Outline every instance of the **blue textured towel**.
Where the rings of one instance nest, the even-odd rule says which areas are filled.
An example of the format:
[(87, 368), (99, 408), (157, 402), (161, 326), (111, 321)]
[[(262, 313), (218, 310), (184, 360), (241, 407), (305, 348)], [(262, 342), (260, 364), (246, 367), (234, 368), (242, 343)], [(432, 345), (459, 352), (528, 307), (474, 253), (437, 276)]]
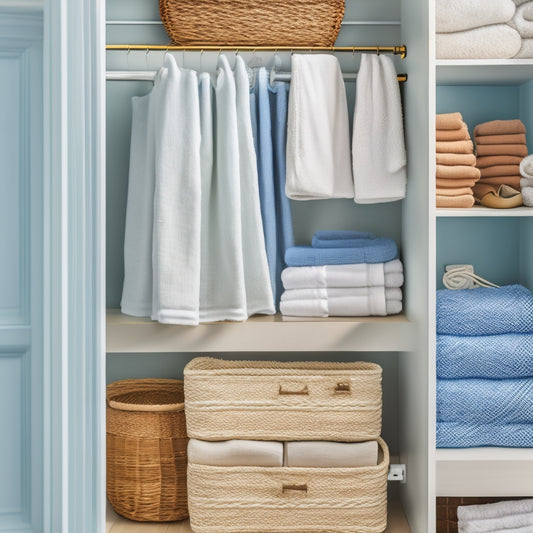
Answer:
[(283, 288), (281, 280), (281, 272), (285, 267), (284, 256), (287, 248), (294, 245), (294, 238), (290, 202), (285, 193), (287, 107), (289, 84), (277, 82), (271, 87), (268, 80), (269, 76), (266, 68), (260, 68), (257, 74), (256, 84), (250, 95), (252, 122), (257, 157), (259, 180), (259, 187), (264, 234), (272, 288), (276, 307), (279, 307), (279, 301)]
[(497, 379), (527, 377), (533, 377), (533, 334), (511, 334), (483, 336), (465, 336), (437, 335), (437, 350), (436, 354), (437, 372), (437, 378), (488, 378)]
[(339, 248), (352, 246), (352, 242), (355, 240), (364, 239), (374, 239), (375, 235), (370, 232), (365, 232), (349, 230), (334, 230), (330, 231), (316, 231), (312, 239), (312, 246), (320, 248), (328, 247)]
[(500, 424), (533, 423), (533, 378), (526, 378), (522, 379), (491, 380), (483, 379), (437, 379), (437, 421), (456, 422), (475, 424)]
[(288, 248), (285, 255), (285, 260), (288, 266), (314, 266), (367, 263), (383, 263), (397, 258), (398, 252), (396, 244), (393, 240), (386, 238), (377, 238), (375, 239), (362, 240), (361, 246), (346, 248), (315, 248), (308, 246), (299, 246)]
[(491, 446), (506, 447), (529, 448), (533, 447), (533, 424), (466, 424), (451, 422), (438, 422), (436, 428), (436, 438), (437, 448), (462, 448)]
[(511, 285), (498, 288), (482, 288), (459, 290), (437, 290), (437, 333), (453, 335), (492, 335), (508, 333), (533, 333), (533, 294), (526, 288), (520, 285)]

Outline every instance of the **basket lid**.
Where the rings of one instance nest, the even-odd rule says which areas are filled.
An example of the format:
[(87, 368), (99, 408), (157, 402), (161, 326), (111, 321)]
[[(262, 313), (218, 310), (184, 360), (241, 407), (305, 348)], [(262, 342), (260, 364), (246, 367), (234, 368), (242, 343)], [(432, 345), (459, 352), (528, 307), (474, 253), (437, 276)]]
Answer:
[(165, 380), (149, 379), (141, 380), (123, 380), (108, 385), (107, 392), (107, 400), (109, 407), (120, 410), (129, 411), (161, 412), (178, 411), (184, 410), (184, 403), (183, 382), (178, 380)]

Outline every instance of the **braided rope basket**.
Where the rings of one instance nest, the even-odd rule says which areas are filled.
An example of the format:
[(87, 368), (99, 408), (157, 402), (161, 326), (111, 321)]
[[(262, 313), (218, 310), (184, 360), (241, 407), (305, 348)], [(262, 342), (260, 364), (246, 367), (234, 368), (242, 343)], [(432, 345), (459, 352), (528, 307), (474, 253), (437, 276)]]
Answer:
[(382, 439), (378, 438), (380, 450), (377, 466), (353, 468), (237, 467), (208, 466), (190, 463), (188, 469), (189, 509), (192, 530), (196, 533), (270, 533), (277, 532), (305, 533), (316, 532), (361, 533), (379, 533), (385, 531), (387, 524), (387, 475), (389, 463), (389, 449)]
[(364, 362), (346, 363), (247, 361), (227, 361), (206, 357), (200, 357), (191, 361), (184, 369), (188, 437), (206, 440), (246, 439), (263, 440), (308, 440), (363, 441), (377, 439), (381, 432), (382, 413), (381, 366)]
[(187, 457), (186, 452), (187, 443), (184, 410), (183, 382), (169, 379), (133, 379), (118, 381), (107, 386), (107, 494), (113, 507), (118, 514), (132, 520), (163, 522), (181, 520), (188, 516), (186, 482)]
[(159, 1), (160, 14), (163, 24), (173, 43), (181, 45), (276, 46), (333, 46), (339, 32), (344, 13), (345, 0), (163, 0)]

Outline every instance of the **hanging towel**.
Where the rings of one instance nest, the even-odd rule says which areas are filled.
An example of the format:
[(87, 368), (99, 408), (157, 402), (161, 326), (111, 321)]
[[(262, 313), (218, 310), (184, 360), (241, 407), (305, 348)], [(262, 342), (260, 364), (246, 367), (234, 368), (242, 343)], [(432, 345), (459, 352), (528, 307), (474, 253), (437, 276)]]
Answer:
[(356, 82), (356, 97), (353, 126), (352, 154), (353, 158), (354, 199), (356, 203), (375, 203), (395, 201), (405, 198), (406, 190), (406, 156), (401, 99), (397, 75), (392, 59), (385, 55), (363, 54)]
[(201, 191), (200, 143), (201, 139), (197, 72), (178, 68), (172, 55), (166, 54), (164, 59), (167, 75), (161, 82), (162, 96), (156, 117), (155, 191), (154, 198), (153, 251), (153, 284), (152, 319), (166, 324), (198, 325), (199, 319), (200, 263)]
[(529, 1), (518, 7), (512, 19), (509, 23), (509, 25), (518, 31), (523, 39), (533, 38), (533, 2)]
[(296, 200), (307, 200), (323, 198), (353, 198), (354, 194), (350, 163), (348, 111), (345, 88), (340, 66), (335, 56), (324, 54), (293, 54), (288, 116), (286, 193), (289, 198)]
[(400, 260), (396, 259), (391, 262), (370, 264), (366, 263), (347, 265), (333, 265), (302, 267), (290, 267), (285, 269), (282, 274), (282, 279), (285, 289), (326, 288), (361, 287), (383, 286), (388, 287), (401, 287), (404, 281), (403, 266)]
[(436, 440), (438, 448), (464, 448), (486, 446), (494, 446), (524, 448), (529, 448), (533, 447), (533, 424), (502, 424), (504, 423), (477, 424), (450, 422), (437, 422), (436, 427)]
[(436, 0), (436, 31), (440, 33), (456, 32), (499, 23), (505, 23), (511, 20), (515, 12), (516, 6), (512, 0)]
[(508, 516), (533, 513), (533, 499), (526, 499), (522, 500), (518, 500), (504, 501), (488, 504), (462, 506), (458, 506), (457, 511), (458, 519), (462, 521), (479, 520), (498, 518)]

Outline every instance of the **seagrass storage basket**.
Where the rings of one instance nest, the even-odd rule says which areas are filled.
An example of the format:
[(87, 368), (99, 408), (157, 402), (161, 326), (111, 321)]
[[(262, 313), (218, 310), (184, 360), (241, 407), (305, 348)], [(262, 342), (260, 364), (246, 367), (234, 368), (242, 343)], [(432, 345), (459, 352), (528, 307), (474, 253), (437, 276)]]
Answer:
[(181, 520), (188, 517), (186, 479), (187, 457), (186, 453), (187, 443), (184, 407), (183, 382), (169, 379), (133, 379), (114, 382), (107, 386), (107, 494), (111, 504), (117, 513), (131, 520), (163, 522)]
[(229, 361), (206, 357), (199, 357), (191, 361), (184, 369), (188, 437), (210, 441), (233, 439), (274, 440), (291, 441), (302, 440), (362, 441), (378, 439), (381, 432), (382, 413), (381, 366), (365, 362), (345, 363), (248, 361)]
[(345, 0), (161, 0), (159, 4), (160, 14), (165, 28), (173, 43), (181, 45), (276, 46), (333, 46), (339, 32), (344, 13)]
[(191, 527), (195, 533), (262, 533), (288, 531), (295, 533), (326, 532), (351, 533), (379, 533), (385, 531), (387, 524), (387, 475), (389, 463), (389, 451), (384, 441), (379, 437), (378, 441), (380, 449), (377, 466), (352, 468), (238, 467), (209, 466), (189, 463), (188, 471), (189, 508)]

